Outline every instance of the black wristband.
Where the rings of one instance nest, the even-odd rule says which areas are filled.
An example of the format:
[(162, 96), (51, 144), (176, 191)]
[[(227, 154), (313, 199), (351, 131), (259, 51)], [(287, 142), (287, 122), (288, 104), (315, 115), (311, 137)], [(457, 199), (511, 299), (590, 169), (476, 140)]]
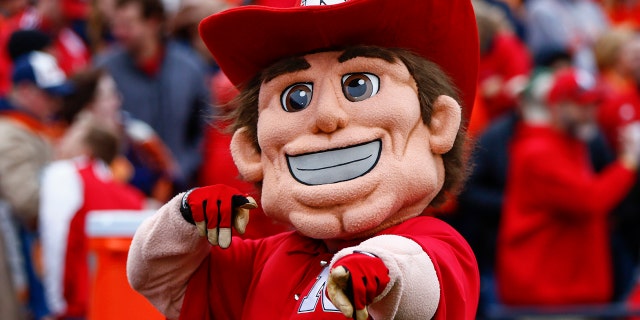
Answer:
[(189, 206), (187, 201), (190, 194), (196, 188), (193, 188), (184, 193), (184, 194), (181, 201), (180, 208), (180, 212), (183, 218), (189, 223), (195, 225), (195, 221), (193, 219), (192, 212), (190, 206)]

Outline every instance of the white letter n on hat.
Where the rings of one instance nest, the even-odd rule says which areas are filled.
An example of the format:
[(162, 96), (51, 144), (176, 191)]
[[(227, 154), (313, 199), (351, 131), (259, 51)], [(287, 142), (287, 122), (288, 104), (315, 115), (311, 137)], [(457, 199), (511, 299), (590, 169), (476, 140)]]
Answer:
[(302, 0), (301, 2), (301, 6), (305, 6), (322, 5), (331, 5), (341, 3), (348, 1), (349, 0)]

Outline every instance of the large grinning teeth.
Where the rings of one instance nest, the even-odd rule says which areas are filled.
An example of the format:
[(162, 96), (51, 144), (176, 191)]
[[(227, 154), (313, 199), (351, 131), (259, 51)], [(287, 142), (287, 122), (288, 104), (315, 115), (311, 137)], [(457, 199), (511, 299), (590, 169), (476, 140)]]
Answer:
[(354, 179), (366, 174), (375, 167), (379, 159), (381, 152), (381, 140), (378, 139), (370, 142), (343, 148), (334, 149), (295, 156), (286, 156), (289, 169), (293, 177), (301, 183), (308, 185), (317, 185), (330, 184)]

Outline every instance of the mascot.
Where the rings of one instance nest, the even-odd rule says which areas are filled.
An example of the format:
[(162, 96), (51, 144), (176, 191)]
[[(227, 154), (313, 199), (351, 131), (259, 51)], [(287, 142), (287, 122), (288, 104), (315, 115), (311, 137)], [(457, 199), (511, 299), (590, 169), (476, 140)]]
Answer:
[(242, 234), (248, 222), (248, 210), (257, 206), (252, 198), (222, 184), (192, 189), (173, 198), (138, 229), (129, 252), (127, 268), (130, 284), (170, 319), (474, 319), (479, 296), (479, 277), (475, 258), (468, 244), (454, 229), (438, 219), (422, 214), (428, 207), (438, 205), (459, 188), (465, 176), (464, 125), (472, 107), (477, 77), (478, 43), (474, 14), (470, 0), (395, 0), (307, 1), (290, 8), (243, 6), (209, 16), (200, 23), (200, 34), (222, 70), (242, 92), (237, 96), (231, 151), (241, 177), (260, 186), (262, 208), (268, 216), (291, 225), (294, 230), (258, 240), (245, 240), (232, 236), (232, 228)]

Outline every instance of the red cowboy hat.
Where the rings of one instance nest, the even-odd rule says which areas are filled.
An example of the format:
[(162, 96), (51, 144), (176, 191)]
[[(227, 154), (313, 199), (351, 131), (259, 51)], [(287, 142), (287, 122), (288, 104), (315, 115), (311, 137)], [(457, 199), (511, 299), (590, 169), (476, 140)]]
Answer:
[[(283, 58), (325, 49), (355, 45), (370, 45), (383, 47), (407, 49), (439, 65), (451, 78), (460, 91), (466, 116), (470, 115), (476, 89), (479, 54), (478, 38), (474, 12), (470, 0), (353, 0), (342, 3), (327, 5), (298, 6), (287, 8), (280, 8), (260, 6), (242, 6), (209, 16), (200, 23), (200, 34), (218, 64), (234, 85), (241, 87), (258, 74), (260, 70)], [(308, 3), (315, 1), (301, 1)]]

